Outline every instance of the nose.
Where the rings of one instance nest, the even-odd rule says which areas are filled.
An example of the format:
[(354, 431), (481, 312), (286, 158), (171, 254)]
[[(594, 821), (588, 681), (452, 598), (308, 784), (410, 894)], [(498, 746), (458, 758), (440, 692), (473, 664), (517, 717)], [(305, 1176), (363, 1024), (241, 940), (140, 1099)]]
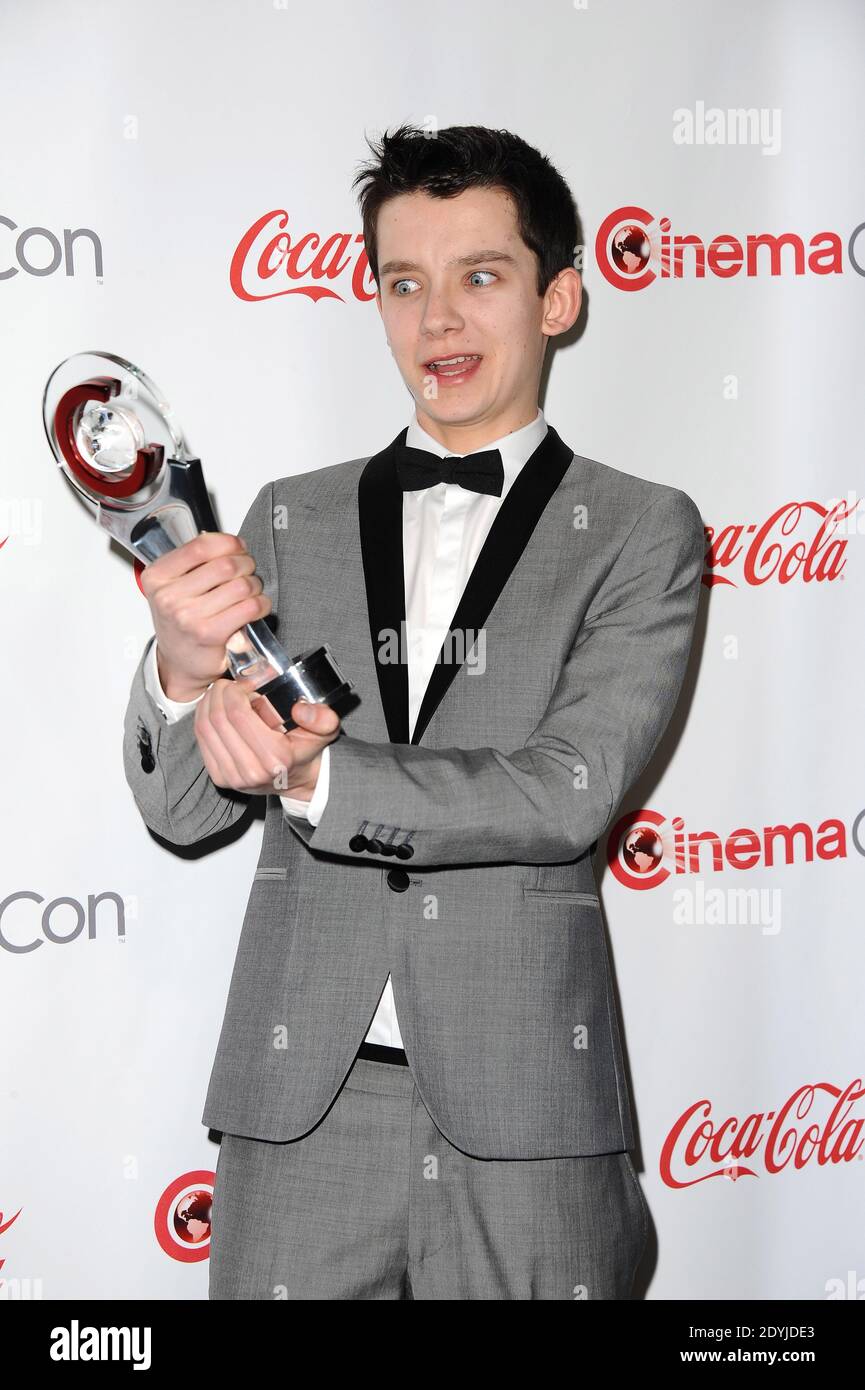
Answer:
[(439, 339), (448, 329), (462, 330), (463, 320), (453, 301), (451, 294), (446, 286), (436, 287), (431, 286), (425, 300), (421, 324), (421, 332), (434, 339)]

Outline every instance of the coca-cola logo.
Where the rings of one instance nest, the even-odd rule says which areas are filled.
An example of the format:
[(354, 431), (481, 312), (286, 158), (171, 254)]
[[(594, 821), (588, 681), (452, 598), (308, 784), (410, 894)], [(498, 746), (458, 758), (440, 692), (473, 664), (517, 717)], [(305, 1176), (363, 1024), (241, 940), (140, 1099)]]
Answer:
[[(674, 232), (669, 216), (655, 217), (647, 209), (631, 204), (617, 208), (601, 222), (596, 236), (595, 253), (600, 272), (613, 287), (630, 292), (646, 288), (656, 280), (705, 279), (707, 272), (720, 279), (729, 279), (741, 273), (748, 277), (814, 274), (820, 277), (844, 272), (844, 244), (839, 234), (828, 230), (817, 232), (807, 241), (797, 232), (747, 234), (744, 238), (724, 231), (705, 241), (699, 234)], [(848, 236), (846, 250), (850, 266), (857, 274), (865, 275), (865, 268), (856, 245), (865, 223), (858, 224)]]
[[(855, 530), (855, 513), (861, 498), (824, 505), (817, 501), (789, 501), (780, 506), (762, 523), (732, 523), (721, 528), (705, 527), (708, 546), (702, 583), (709, 588), (719, 584), (738, 588), (740, 581), (757, 587), (772, 580), (784, 585), (797, 578), (805, 583), (837, 580), (845, 567), (848, 536), (838, 532)], [(734, 576), (721, 570), (733, 571)]]
[(232, 257), (229, 276), (231, 289), (238, 298), (246, 302), (256, 302), (286, 295), (303, 295), (315, 301), (326, 298), (342, 301), (350, 295), (364, 303), (375, 297), (375, 284), (370, 271), (361, 233), (335, 232), (324, 239), (315, 231), (299, 232), (288, 228), (289, 213), (282, 209), (275, 209), (266, 213), (253, 222), (240, 239)]
[[(23, 1208), (19, 1208), (19, 1210), (11, 1217), (4, 1222), (2, 1210), (0, 1212), (0, 1235), (4, 1234), (14, 1223), (21, 1214)], [(0, 1270), (5, 1263), (5, 1257), (0, 1257)]]
[(607, 862), (615, 879), (623, 886), (640, 891), (656, 888), (672, 876), (694, 875), (794, 864), (798, 858), (806, 862), (845, 859), (848, 854), (848, 838), (858, 853), (865, 856), (865, 809), (858, 812), (849, 831), (840, 818), (827, 818), (815, 827), (802, 820), (765, 826), (760, 830), (741, 826), (723, 835), (712, 829), (690, 830), (681, 816), (670, 818), (648, 807), (626, 812), (610, 830), (607, 843)]
[(713, 1114), (712, 1102), (704, 1097), (688, 1106), (671, 1127), (661, 1150), (659, 1169), (665, 1185), (679, 1190), (713, 1178), (725, 1177), (733, 1181), (745, 1176), (773, 1175), (789, 1167), (800, 1170), (814, 1159), (819, 1166), (853, 1161), (862, 1150), (864, 1115), (852, 1116), (853, 1109), (865, 1094), (861, 1077), (856, 1079), (843, 1089), (828, 1082), (807, 1083), (796, 1089), (777, 1111), (751, 1113), (742, 1120), (732, 1115), (719, 1122)]

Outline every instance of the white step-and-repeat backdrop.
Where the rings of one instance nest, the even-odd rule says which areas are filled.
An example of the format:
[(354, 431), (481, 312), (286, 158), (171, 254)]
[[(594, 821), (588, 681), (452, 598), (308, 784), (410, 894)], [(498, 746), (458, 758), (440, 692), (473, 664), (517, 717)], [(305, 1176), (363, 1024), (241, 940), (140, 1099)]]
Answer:
[[(0, 884), (0, 1298), (206, 1298), (209, 1193), (218, 1150), (199, 1121), (263, 823), (214, 853), (166, 851), (143, 826), (124, 778), (120, 741), (131, 676), (152, 627), (129, 560), (95, 527), (58, 472), (41, 430), (40, 395), (50, 369), (72, 352), (103, 347), (138, 362), (168, 394), (205, 469), (223, 529), (235, 530), (263, 482), (377, 451), (409, 421), (411, 403), (383, 339), (350, 182), (370, 136), (403, 122), (511, 128), (549, 155), (573, 188), (585, 232), (586, 329), (555, 356), (542, 403), (548, 419), (577, 452), (689, 492), (707, 524), (705, 587), (687, 686), (667, 737), (598, 854), (639, 1125), (639, 1166), (655, 1226), (640, 1282), (649, 1298), (865, 1298), (865, 1072), (863, 887), (865, 882), (863, 361), (865, 357), (865, 7), (858, 3), (655, 2), (337, 0), (322, 9), (288, 0), (84, 3), (7, 0), (0, 12), (0, 370), (3, 834)], [(280, 231), (291, 248), (258, 271), (261, 247)]]

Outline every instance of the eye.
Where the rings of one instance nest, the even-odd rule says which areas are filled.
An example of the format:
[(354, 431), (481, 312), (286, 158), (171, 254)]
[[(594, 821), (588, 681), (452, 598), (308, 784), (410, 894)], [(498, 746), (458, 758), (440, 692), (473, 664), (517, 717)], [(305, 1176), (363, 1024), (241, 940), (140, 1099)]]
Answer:
[(412, 284), (417, 284), (417, 282), (407, 279), (402, 279), (394, 282), (391, 287), (391, 291), (399, 297), (405, 297), (405, 295), (401, 295), (398, 286)]
[(499, 278), (494, 274), (496, 273), (485, 270), (478, 270), (470, 273), (470, 278), (477, 276), (492, 276), (494, 279)]

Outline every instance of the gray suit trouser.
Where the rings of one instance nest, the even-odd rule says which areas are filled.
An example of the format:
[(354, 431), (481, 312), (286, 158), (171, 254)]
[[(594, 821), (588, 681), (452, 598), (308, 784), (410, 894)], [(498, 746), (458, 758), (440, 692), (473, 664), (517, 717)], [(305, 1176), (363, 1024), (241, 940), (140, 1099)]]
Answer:
[(301, 1139), (281, 1143), (225, 1133), (218, 1158), (211, 1227), (209, 1299), (273, 1300), (330, 1299), (629, 1299), (648, 1233), (648, 1207), (628, 1152), (541, 1159), (480, 1159), (459, 1151), (438, 1130), (419, 1095), (409, 1067), (357, 1058), (340, 1092), (320, 1123)]

